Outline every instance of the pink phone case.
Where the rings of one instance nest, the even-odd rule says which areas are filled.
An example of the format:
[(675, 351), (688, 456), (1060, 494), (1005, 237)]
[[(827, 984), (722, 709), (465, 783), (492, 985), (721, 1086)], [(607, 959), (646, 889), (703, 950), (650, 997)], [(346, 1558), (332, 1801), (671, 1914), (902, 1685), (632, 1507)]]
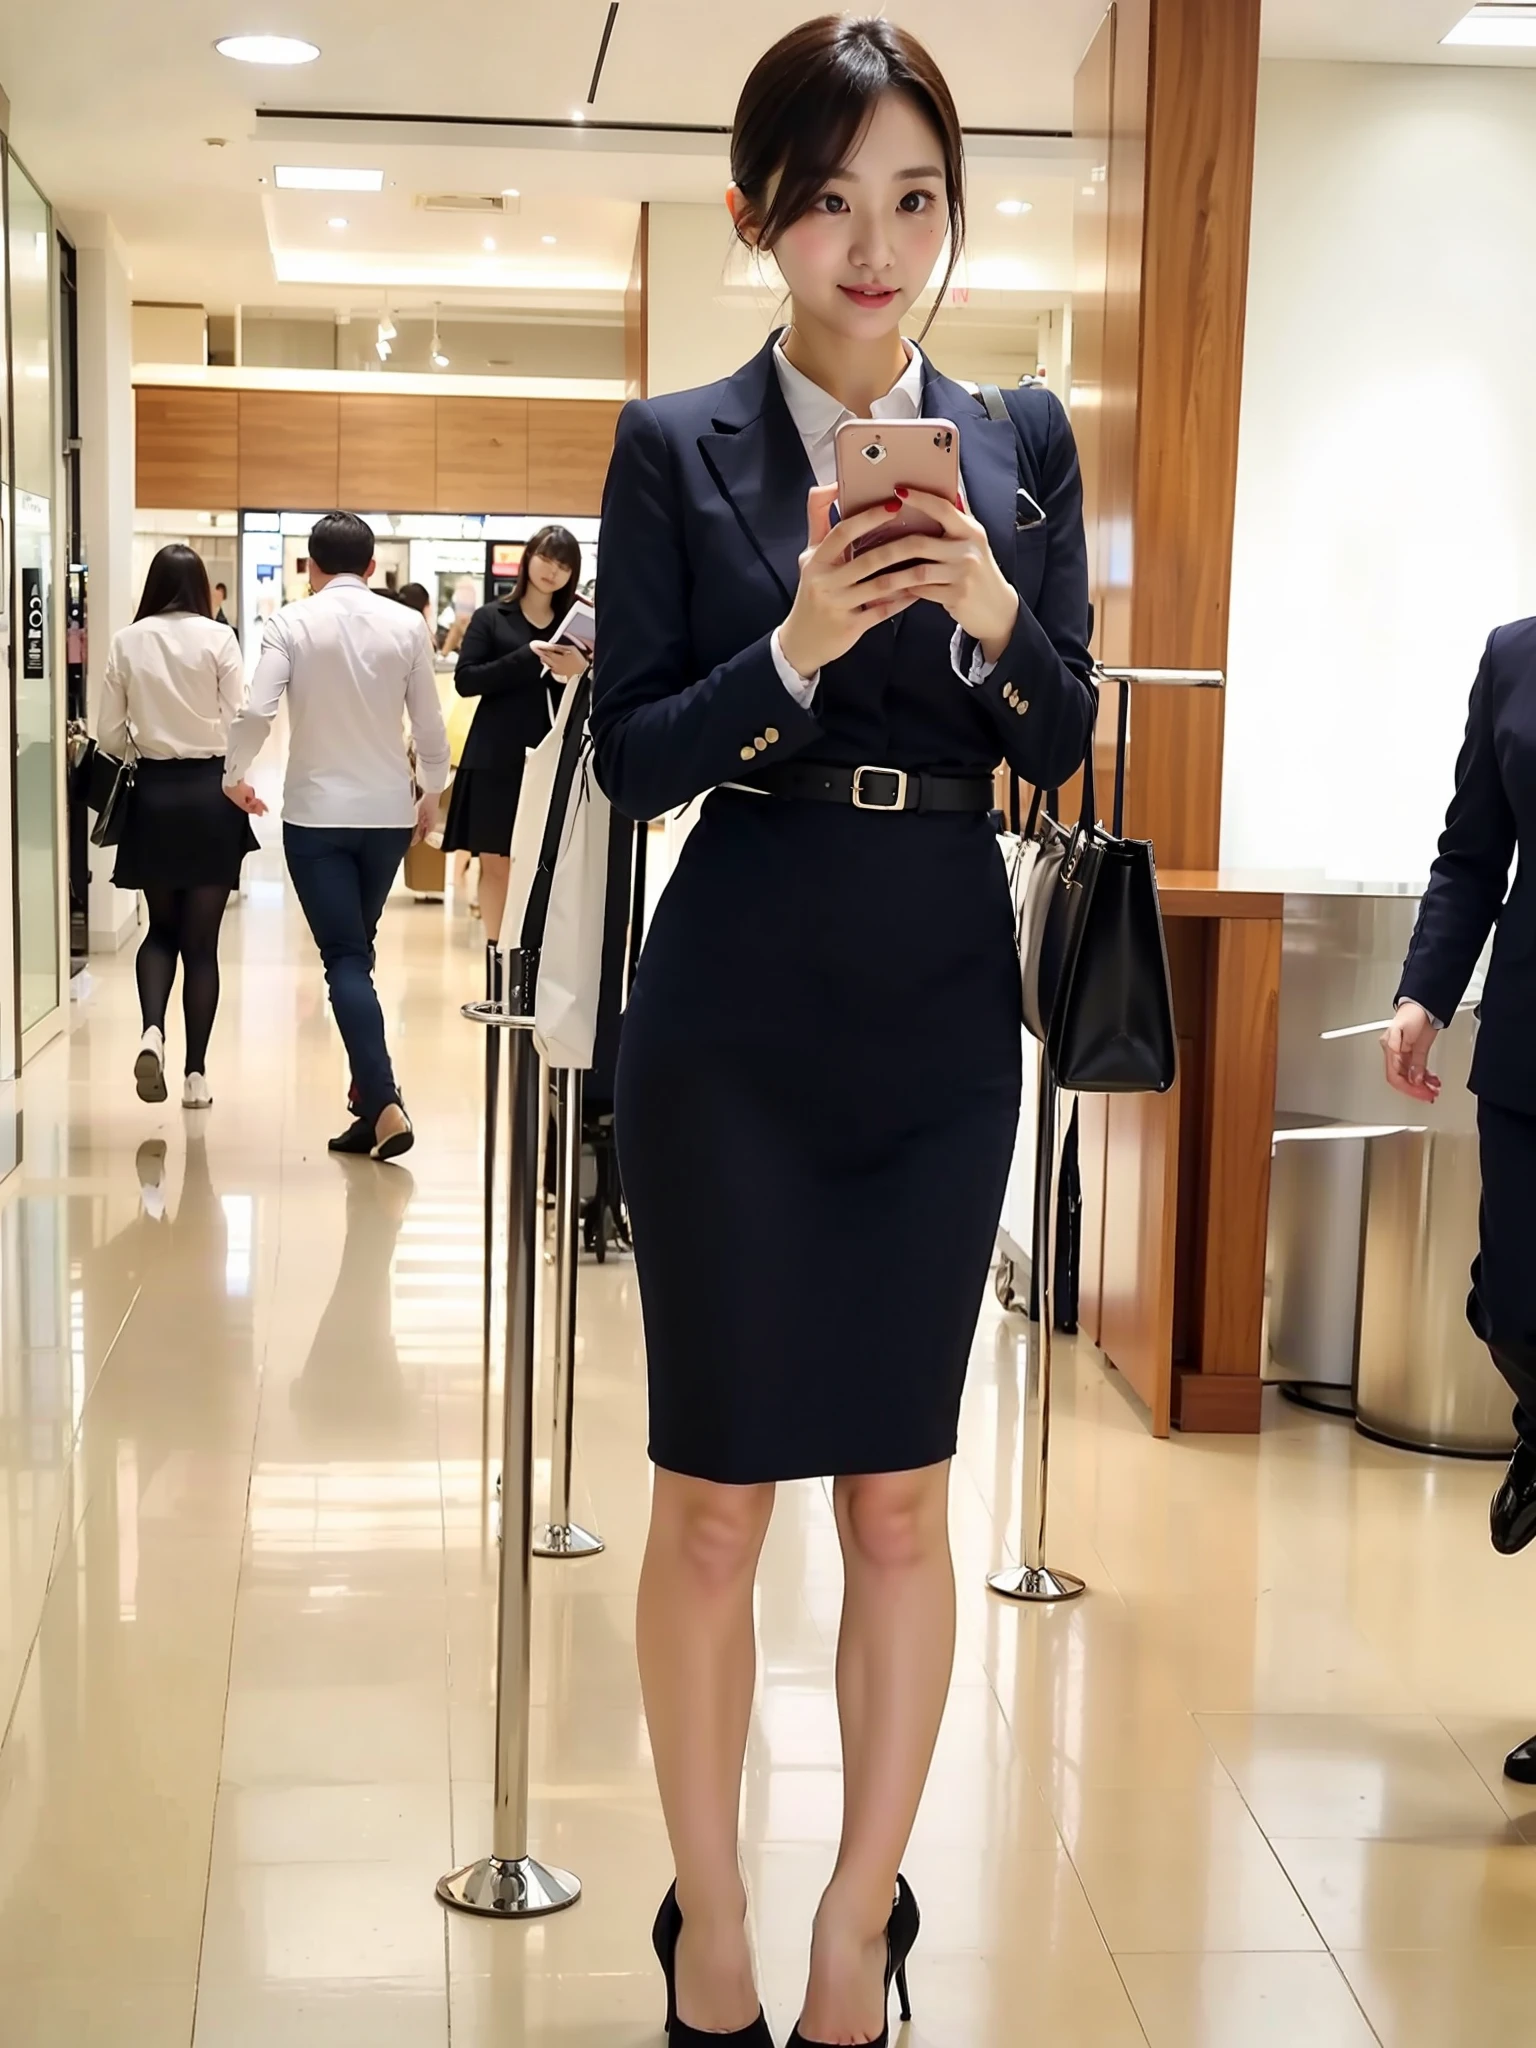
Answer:
[[(958, 427), (946, 419), (919, 419), (907, 421), (851, 420), (839, 428), (835, 439), (839, 517), (844, 520), (893, 498), (898, 486), (930, 493), (955, 503), (960, 491)], [(856, 555), (904, 535), (939, 535), (944, 529), (929, 516), (905, 507), (888, 522), (854, 545)]]

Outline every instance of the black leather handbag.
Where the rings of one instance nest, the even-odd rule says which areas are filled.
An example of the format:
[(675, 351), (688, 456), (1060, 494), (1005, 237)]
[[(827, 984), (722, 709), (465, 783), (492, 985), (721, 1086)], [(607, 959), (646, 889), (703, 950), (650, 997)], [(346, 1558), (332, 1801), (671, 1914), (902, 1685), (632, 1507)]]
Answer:
[(1092, 755), (1085, 766), (1082, 814), (1070, 831), (1040, 806), (1039, 791), (1032, 807), (1033, 830), (1042, 850), (1034, 872), (1055, 867), (1048, 902), (1042, 906), (1024, 971), (1034, 982), (1034, 1002), (1025, 1001), (1026, 1022), (1044, 1044), (1056, 1082), (1065, 1090), (1082, 1093), (1167, 1092), (1177, 1076), (1177, 1041), (1166, 947), (1151, 842), (1125, 840), (1122, 835), (1128, 723), (1128, 689), (1122, 685), (1117, 724), (1114, 833), (1106, 833), (1096, 822)]

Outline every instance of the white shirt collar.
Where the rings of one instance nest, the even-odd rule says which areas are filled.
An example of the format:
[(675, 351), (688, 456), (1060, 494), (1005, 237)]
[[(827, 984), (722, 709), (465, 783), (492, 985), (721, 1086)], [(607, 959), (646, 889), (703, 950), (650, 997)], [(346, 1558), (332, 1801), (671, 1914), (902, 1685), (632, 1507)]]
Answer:
[[(782, 335), (774, 347), (774, 361), (783, 394), (795, 425), (810, 455), (830, 444), (839, 426), (857, 416), (792, 364), (785, 354)], [(911, 419), (921, 417), (925, 368), (924, 357), (915, 343), (905, 343), (910, 352), (907, 367), (888, 394), (873, 401), (870, 417), (882, 419)]]

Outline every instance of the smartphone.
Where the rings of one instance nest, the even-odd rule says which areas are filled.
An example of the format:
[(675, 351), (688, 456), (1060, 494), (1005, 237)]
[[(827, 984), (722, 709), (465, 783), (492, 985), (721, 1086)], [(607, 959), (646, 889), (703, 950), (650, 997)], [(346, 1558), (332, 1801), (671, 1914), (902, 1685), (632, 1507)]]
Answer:
[[(898, 486), (927, 492), (955, 503), (960, 495), (959, 430), (953, 422), (943, 419), (851, 420), (838, 429), (835, 440), (839, 516), (842, 521), (895, 497)], [(904, 535), (938, 536), (944, 529), (930, 516), (905, 506), (890, 521), (853, 545), (855, 556)]]

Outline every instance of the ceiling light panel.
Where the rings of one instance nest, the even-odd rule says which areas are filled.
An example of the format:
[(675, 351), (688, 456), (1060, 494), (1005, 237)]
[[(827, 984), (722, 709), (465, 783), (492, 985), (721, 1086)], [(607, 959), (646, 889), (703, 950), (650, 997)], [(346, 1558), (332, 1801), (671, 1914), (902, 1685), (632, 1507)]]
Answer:
[(338, 167), (314, 167), (279, 165), (274, 169), (274, 180), (278, 189), (323, 192), (345, 192), (378, 193), (383, 189), (384, 175), (382, 170)]
[(1501, 0), (1488, 0), (1488, 4), (1477, 5), (1441, 39), (1443, 46), (1495, 48), (1536, 48), (1536, 5), (1518, 4), (1501, 4)]
[(321, 53), (319, 47), (303, 39), (269, 35), (240, 35), (220, 39), (214, 46), (218, 53), (235, 61), (265, 66), (290, 66), (306, 64), (317, 59)]

